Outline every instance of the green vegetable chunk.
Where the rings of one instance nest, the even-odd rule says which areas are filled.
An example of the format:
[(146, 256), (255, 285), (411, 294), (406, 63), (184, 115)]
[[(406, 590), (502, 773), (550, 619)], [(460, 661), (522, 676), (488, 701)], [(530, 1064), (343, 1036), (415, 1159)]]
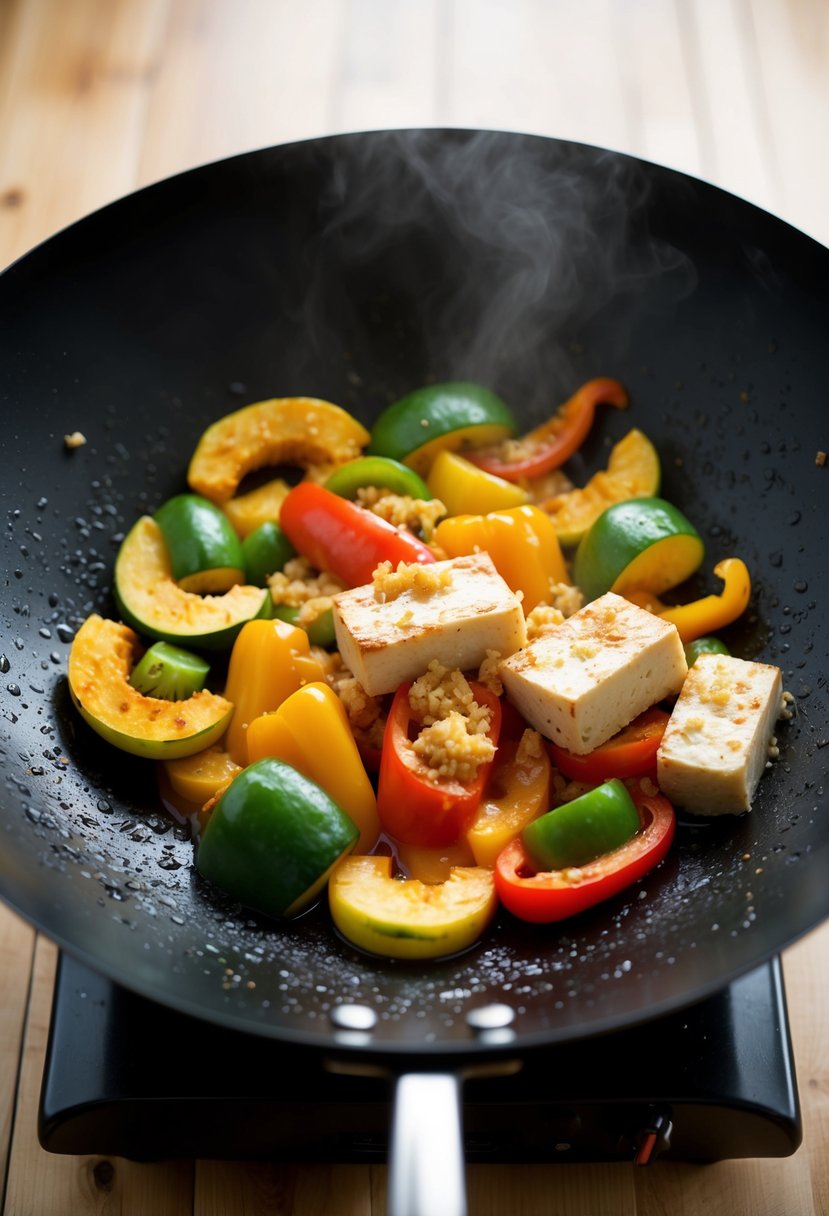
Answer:
[(437, 452), (445, 448), (456, 450), (468, 446), (476, 447), (496, 442), (515, 433), (515, 421), (505, 403), (492, 391), (480, 385), (467, 382), (448, 382), (417, 389), (387, 408), (378, 418), (372, 430), (368, 453), (401, 461), (425, 478)]
[(306, 630), (310, 644), (327, 649), (333, 647), (336, 640), (332, 608), (322, 612), (306, 626), (299, 622), (300, 608), (290, 605), (278, 604), (273, 606), (273, 617)]
[(334, 865), (355, 846), (359, 831), (341, 808), (320, 787), (280, 760), (265, 758), (245, 768), (229, 786), (212, 813), (198, 849), (196, 865), (203, 876), (247, 906), (274, 917), (293, 916), (318, 895)]
[(250, 584), (265, 587), (268, 576), (282, 570), (285, 564), (296, 556), (296, 550), (278, 524), (272, 521), (267, 521), (259, 526), (242, 541), (241, 546), (243, 555), (246, 581)]
[(397, 495), (428, 501), (432, 496), (425, 482), (414, 470), (396, 460), (381, 456), (370, 456), (357, 459), (339, 467), (325, 482), (326, 488), (342, 497), (355, 500), (359, 489), (372, 486), (388, 490)]
[(209, 664), (200, 657), (188, 651), (161, 641), (150, 647), (133, 670), (129, 682), (138, 691), (144, 695), (171, 700), (184, 700), (203, 688), (209, 671)]
[(155, 519), (162, 532), (169, 555), (173, 577), (183, 590), (203, 594), (221, 593), (244, 581), (244, 557), (241, 543), (229, 520), (222, 510), (207, 499), (191, 494), (180, 494), (164, 503), (155, 514)]
[(689, 669), (700, 655), (708, 653), (728, 655), (730, 653), (727, 647), (720, 639), (713, 636), (705, 636), (688, 643), (684, 646), (686, 659)]
[(520, 835), (529, 858), (540, 872), (581, 866), (625, 844), (640, 828), (639, 815), (627, 789), (621, 780), (614, 778), (583, 795), (550, 811), (529, 824)]

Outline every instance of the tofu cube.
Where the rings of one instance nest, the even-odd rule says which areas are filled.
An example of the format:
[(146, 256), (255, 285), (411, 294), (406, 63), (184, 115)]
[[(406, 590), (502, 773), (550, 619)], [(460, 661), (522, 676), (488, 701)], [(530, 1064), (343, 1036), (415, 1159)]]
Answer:
[(782, 706), (782, 681), (779, 667), (722, 655), (702, 654), (691, 667), (673, 711), (657, 755), (658, 784), (668, 798), (691, 813), (711, 816), (748, 811), (767, 761), (775, 723)]
[(567, 751), (583, 756), (609, 739), (647, 708), (680, 689), (688, 668), (677, 628), (615, 594), (609, 592), (578, 611), (558, 627), (535, 638), (525, 648), (498, 664), (508, 698), (534, 728)]
[(488, 554), (479, 553), (419, 567), (412, 574), (418, 581), (388, 597), (372, 583), (333, 596), (333, 613), (337, 644), (344, 662), (368, 694), (377, 695), (395, 691), (402, 683), (420, 677), (434, 658), (445, 666), (465, 670), (479, 667), (490, 649), (509, 656), (526, 642), (526, 625), (520, 601), (497, 572)]

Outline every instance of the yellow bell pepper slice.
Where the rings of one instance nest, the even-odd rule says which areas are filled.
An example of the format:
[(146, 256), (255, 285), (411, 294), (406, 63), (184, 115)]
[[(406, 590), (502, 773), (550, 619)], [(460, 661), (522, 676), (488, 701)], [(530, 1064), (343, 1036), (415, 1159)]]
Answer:
[(408, 844), (395, 840), (395, 852), (399, 864), (406, 877), (418, 879), (426, 884), (436, 884), (444, 882), (448, 879), (453, 868), (461, 866), (473, 866), (477, 864), (471, 850), (464, 840), (445, 846), (429, 846)]
[(721, 595), (712, 594), (689, 603), (673, 607), (663, 607), (659, 614), (661, 618), (676, 625), (683, 643), (687, 643), (716, 632), (738, 618), (748, 606), (751, 592), (751, 581), (749, 572), (744, 562), (738, 558), (729, 558), (721, 561), (714, 568), (714, 574), (725, 583)]
[(329, 881), (329, 905), (334, 923), (342, 934), (356, 946), (381, 956), (408, 959), (435, 958), (453, 954), (470, 946), (480, 938), (494, 913), (497, 903), (492, 872), (482, 867), (455, 867), (446, 882), (432, 885), (413, 879), (393, 878), (393, 859), (387, 856), (349, 856), (336, 867)]
[(513, 591), (523, 593), (523, 607), (526, 614), (540, 602), (550, 602), (552, 584), (571, 583), (555, 529), (548, 515), (535, 505), (525, 505), (481, 515), (468, 514), (450, 517), (439, 523), (433, 534), (433, 542), (451, 558), (471, 554), (478, 550), (488, 551), (496, 568)]
[(365, 769), (349, 725), (346, 711), (340, 699), (325, 682), (315, 682), (306, 685), (291, 694), (276, 710), (257, 717), (250, 723), (247, 733), (247, 747), (250, 764), (269, 756), (283, 760), (325, 790), (357, 826), (360, 836), (355, 848), (366, 851), (375, 845), (380, 832), (375, 793)]
[(466, 835), (466, 840), (472, 851), (476, 865), (493, 868), (500, 852), (535, 818), (550, 808), (551, 765), (548, 753), (536, 732), (525, 731), (521, 740), (507, 738), (501, 742), (485, 793)]
[(454, 452), (444, 449), (436, 457), (426, 480), (431, 495), (445, 504), (447, 514), (451, 516), (466, 513), (484, 514), (521, 505), (528, 501), (529, 495), (522, 487), (482, 470), (468, 460)]
[(234, 761), (243, 767), (249, 763), (247, 736), (249, 724), (259, 715), (278, 708), (285, 699), (307, 682), (324, 680), (323, 668), (310, 654), (308, 635), (304, 630), (278, 620), (251, 620), (243, 626), (232, 649), (226, 687), (226, 697), (233, 700), (234, 713), (224, 741), (225, 748)]

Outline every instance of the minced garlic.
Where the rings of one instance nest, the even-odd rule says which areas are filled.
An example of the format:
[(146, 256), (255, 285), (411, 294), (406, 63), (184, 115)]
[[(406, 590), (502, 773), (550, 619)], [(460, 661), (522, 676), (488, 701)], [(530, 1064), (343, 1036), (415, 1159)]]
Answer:
[(502, 657), (499, 651), (488, 649), (485, 657), (480, 666), (478, 674), (478, 682), (482, 684), (497, 696), (501, 696), (503, 692), (503, 683), (498, 672), (498, 665)]
[(523, 732), (516, 751), (515, 760), (516, 766), (525, 767), (534, 761), (540, 760), (543, 755), (543, 748), (542, 737), (538, 731), (527, 728)]
[(440, 590), (452, 584), (452, 572), (450, 568), (444, 567), (438, 570), (431, 564), (409, 563), (399, 562), (396, 571), (389, 560), (379, 564), (373, 573), (374, 598), (379, 603), (389, 603), (405, 592), (410, 591), (416, 596), (428, 598)]
[(561, 582), (557, 583), (551, 583), (549, 601), (552, 606), (560, 611), (565, 619), (573, 615), (584, 606), (584, 593), (576, 586)]
[(548, 631), (561, 625), (565, 619), (564, 615), (559, 608), (546, 603), (538, 603), (526, 617), (527, 639), (531, 640)]
[(368, 695), (350, 671), (342, 662), (339, 652), (334, 651), (329, 657), (325, 667), (325, 678), (344, 706), (352, 731), (357, 741), (374, 748), (381, 748), (386, 719), (381, 699)]
[[(269, 576), (268, 581), (273, 602), (278, 605), (300, 608), (308, 602), (324, 598), (328, 601), (325, 608), (330, 607), (330, 597), (345, 589), (347, 585), (335, 576), (328, 573), (316, 573), (310, 562), (305, 557), (297, 557), (288, 561), (281, 572), (277, 572)], [(320, 612), (315, 611), (313, 620)]]
[(445, 668), (436, 660), (432, 660), (426, 673), (413, 683), (409, 693), (409, 702), (413, 713), (424, 726), (413, 745), (413, 751), (429, 766), (431, 779), (449, 779), (465, 782), (473, 779), (482, 763), (487, 763), (494, 758), (495, 747), (488, 735), (491, 719), (490, 709), (476, 701), (471, 688), (462, 672)]
[(453, 710), (448, 716), (424, 728), (412, 746), (414, 751), (429, 767), (431, 780), (444, 779), (466, 782), (474, 779), (481, 764), (490, 762), (495, 756), (495, 746), (486, 734), (469, 733), (469, 718)]
[(446, 515), (446, 506), (438, 499), (425, 500), (391, 493), (381, 487), (368, 486), (359, 488), (357, 492), (357, 503), (396, 527), (404, 527), (420, 535), (426, 540), (430, 538), (438, 520)]

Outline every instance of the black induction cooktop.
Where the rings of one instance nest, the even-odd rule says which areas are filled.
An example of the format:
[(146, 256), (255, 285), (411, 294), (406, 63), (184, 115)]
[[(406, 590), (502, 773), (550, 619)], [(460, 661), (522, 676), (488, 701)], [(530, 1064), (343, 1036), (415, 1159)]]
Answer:
[[(113, 1155), (144, 1161), (186, 1157), (296, 1161), (377, 1162), (387, 1159), (391, 1081), (381, 1075), (354, 1075), (354, 1062), (232, 1031), (181, 1015), (118, 987), (67, 956), (61, 956), (41, 1099), (39, 1134), (43, 1147), (55, 1153)], [(467, 1162), (629, 1161), (644, 1165), (658, 1158), (704, 1162), (741, 1157), (775, 1157), (793, 1154), (801, 1140), (799, 1105), (780, 963), (775, 958), (696, 1006), (621, 1032), (503, 1058), (503, 1075), (467, 1080), (464, 1087), (464, 1136)]]

